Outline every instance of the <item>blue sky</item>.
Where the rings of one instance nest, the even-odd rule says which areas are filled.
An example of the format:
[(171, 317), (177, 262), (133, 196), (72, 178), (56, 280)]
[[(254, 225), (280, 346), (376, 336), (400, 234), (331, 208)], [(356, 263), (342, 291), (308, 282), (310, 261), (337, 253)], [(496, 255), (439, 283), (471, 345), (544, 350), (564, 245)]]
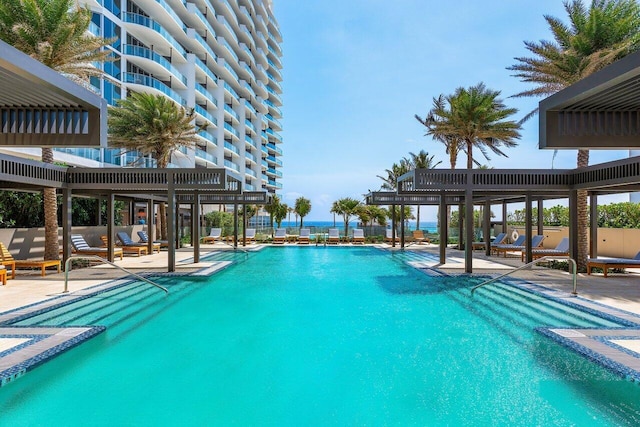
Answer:
[[(517, 99), (508, 97), (530, 87), (512, 76), (506, 67), (515, 64), (514, 57), (529, 56), (523, 41), (551, 40), (551, 34), (544, 19), (547, 14), (567, 20), (561, 0), (499, 0), (488, 2), (466, 0), (451, 2), (422, 0), (274, 0), (274, 9), (283, 37), (283, 183), (283, 201), (291, 206), (300, 195), (311, 200), (312, 210), (305, 220), (328, 220), (333, 218), (329, 211), (334, 200), (345, 197), (361, 198), (369, 190), (378, 190), (382, 182), (378, 177), (395, 162), (423, 149), (443, 162), (441, 167), (450, 167), (443, 145), (424, 136), (424, 129), (414, 118), (415, 114), (423, 116), (430, 110), (434, 96), (453, 93), (457, 87), (468, 87), (483, 81), (489, 89), (499, 90), (507, 106), (519, 108), (515, 120), (536, 108), (540, 98)], [(474, 157), (495, 168), (574, 168), (576, 163), (576, 150), (560, 151), (553, 161), (553, 150), (538, 150), (538, 120), (536, 116), (525, 124), (518, 147), (506, 151), (508, 158), (493, 155), (490, 161), (481, 160), (477, 151)], [(628, 156), (626, 151), (592, 151), (590, 164)], [(436, 207), (423, 207), (421, 213), (422, 221), (436, 221)], [(466, 168), (466, 157), (463, 153), (458, 160), (458, 168)]]

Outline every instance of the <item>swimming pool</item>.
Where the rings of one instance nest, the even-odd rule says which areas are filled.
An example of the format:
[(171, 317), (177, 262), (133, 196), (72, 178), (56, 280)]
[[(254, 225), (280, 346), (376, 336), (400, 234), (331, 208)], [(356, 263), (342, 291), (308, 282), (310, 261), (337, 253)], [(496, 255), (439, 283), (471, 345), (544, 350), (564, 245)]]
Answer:
[[(371, 248), (310, 247), (270, 248), (251, 254), (248, 259), (205, 279), (163, 278), (161, 283), (172, 288), (168, 298), (144, 287), (132, 288), (131, 295), (105, 294), (83, 301), (81, 309), (55, 319), (61, 324), (83, 325), (95, 318), (108, 327), (106, 332), (38, 368), (0, 390), (0, 424), (7, 425), (443, 425), (601, 425), (637, 424), (640, 407), (640, 387), (616, 376), (533, 331), (536, 326), (615, 326), (610, 321), (541, 303), (539, 297), (499, 286), (470, 298), (469, 291), (473, 284), (466, 278), (439, 279), (430, 277), (383, 251)], [(54, 323), (46, 314), (20, 324)], [(119, 307), (107, 313), (102, 303), (111, 300)], [(148, 293), (153, 302), (138, 297)]]

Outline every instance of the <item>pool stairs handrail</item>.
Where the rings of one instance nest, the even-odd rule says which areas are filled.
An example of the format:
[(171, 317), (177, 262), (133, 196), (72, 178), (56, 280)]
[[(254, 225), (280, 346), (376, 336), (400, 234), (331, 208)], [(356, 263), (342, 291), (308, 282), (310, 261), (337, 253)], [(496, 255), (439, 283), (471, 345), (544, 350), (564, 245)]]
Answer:
[(527, 268), (541, 262), (553, 260), (568, 260), (572, 265), (572, 270), (573, 290), (571, 293), (572, 295), (577, 297), (577, 266), (576, 261), (572, 258), (568, 256), (544, 256), (524, 265), (509, 271), (501, 275), (486, 281), (478, 285), (474, 286), (471, 290), (471, 294), (473, 295), (476, 289), (484, 286), (499, 280), (500, 279), (520, 270)]
[(107, 260), (99, 256), (91, 255), (73, 255), (66, 259), (65, 266), (65, 274), (64, 289), (63, 293), (68, 293), (68, 274), (70, 270), (70, 264), (72, 260), (83, 259), (95, 260), (103, 262), (119, 269), (126, 273), (135, 277), (149, 284), (162, 290), (167, 294), (169, 293), (168, 289), (150, 280), (130, 271)]

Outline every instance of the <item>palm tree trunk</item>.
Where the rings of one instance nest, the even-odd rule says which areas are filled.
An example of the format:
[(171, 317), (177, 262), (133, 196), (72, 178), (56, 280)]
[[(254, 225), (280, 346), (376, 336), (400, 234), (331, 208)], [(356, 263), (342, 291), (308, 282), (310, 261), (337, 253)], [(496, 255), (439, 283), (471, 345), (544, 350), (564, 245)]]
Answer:
[(166, 207), (165, 203), (159, 203), (159, 209), (157, 221), (157, 229), (159, 229), (160, 240), (167, 240), (167, 234), (168, 228), (166, 213)]
[(473, 167), (472, 149), (473, 145), (471, 141), (467, 141), (467, 169), (472, 169)]
[(416, 230), (419, 230), (420, 228), (420, 205), (417, 205), (416, 225)]
[[(586, 272), (588, 253), (588, 242), (589, 222), (588, 215), (587, 194), (587, 190), (577, 190), (577, 208), (578, 216), (577, 220), (578, 226), (577, 234), (578, 240), (578, 252), (577, 267), (579, 272)], [(587, 167), (589, 163), (589, 150), (578, 150), (577, 159), (577, 168)]]
[[(56, 188), (43, 188), (43, 201), (45, 229), (45, 243), (44, 260), (59, 260), (59, 246), (58, 225)], [(49, 164), (53, 163), (53, 148), (42, 148), (42, 161)]]

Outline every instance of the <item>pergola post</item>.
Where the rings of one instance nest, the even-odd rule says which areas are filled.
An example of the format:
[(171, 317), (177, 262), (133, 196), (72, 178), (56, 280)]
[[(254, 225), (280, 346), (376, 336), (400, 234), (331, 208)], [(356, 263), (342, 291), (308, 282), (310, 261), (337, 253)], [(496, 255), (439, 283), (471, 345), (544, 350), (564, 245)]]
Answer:
[(199, 263), (200, 255), (200, 196), (197, 190), (194, 194), (194, 202), (191, 206), (191, 219), (192, 217), (191, 226), (191, 230), (192, 242), (194, 253), (194, 263)]
[(236, 200), (234, 203), (234, 221), (233, 242), (233, 247), (237, 249), (237, 243), (238, 237), (237, 239), (238, 233), (238, 204)]
[(167, 172), (167, 216), (166, 221), (169, 226), (167, 227), (168, 249), (168, 272), (174, 272), (176, 268), (176, 241), (177, 241), (175, 224), (177, 223), (176, 206), (176, 198), (175, 191), (174, 176), (172, 172)]
[(405, 243), (405, 232), (404, 228), (405, 218), (405, 214), (404, 209), (405, 211), (405, 205), (401, 203), (400, 208), (400, 226), (401, 224), (400, 231), (400, 245), (401, 249), (404, 249)]
[(66, 265), (67, 259), (71, 256), (70, 237), (72, 230), (72, 191), (67, 188), (63, 188), (62, 193), (62, 222), (63, 230), (62, 237), (63, 253), (62, 266)]
[(525, 241), (526, 259), (525, 261), (528, 263), (532, 261), (532, 252), (531, 254), (532, 246), (532, 233), (533, 229), (532, 208), (532, 197), (530, 193), (525, 194), (525, 233), (526, 237)]
[(110, 262), (114, 262), (114, 222), (115, 218), (114, 209), (114, 193), (109, 193), (107, 200), (107, 239), (108, 255), (108, 259)]
[(578, 196), (577, 190), (571, 189), (569, 193), (569, 248), (570, 255), (574, 260), (578, 260), (578, 252), (579, 248), (578, 243)]
[(153, 199), (148, 199), (147, 202), (147, 220), (146, 220), (148, 240), (148, 253), (153, 254), (153, 244), (155, 231), (155, 227), (154, 223), (155, 217), (154, 206)]
[(507, 204), (504, 200), (502, 203), (502, 232), (506, 234), (508, 233), (508, 231), (507, 226), (508, 228), (507, 219), (508, 214), (507, 209)]
[(247, 207), (246, 203), (243, 203), (243, 221), (242, 240), (242, 246), (246, 248), (246, 239), (247, 219)]
[(537, 223), (538, 235), (543, 235), (544, 233), (544, 210), (543, 199), (539, 198), (537, 202)]
[[(458, 241), (459, 239), (458, 245), (458, 249), (462, 249), (463, 248), (464, 240), (464, 228), (463, 230), (464, 223), (464, 219), (463, 212), (465, 204), (459, 204), (458, 211)], [(465, 193), (465, 197), (466, 199), (466, 195)], [(465, 198), (465, 202), (466, 204), (466, 200)]]
[(396, 247), (396, 226), (395, 228), (396, 220), (396, 216), (395, 205), (391, 205), (392, 213), (392, 235), (391, 233), (392, 241), (392, 247)]
[(472, 265), (473, 261), (473, 244), (472, 246), (473, 239), (474, 223), (473, 219), (474, 215), (473, 208), (473, 191), (471, 188), (467, 188), (465, 192), (465, 223), (465, 238), (464, 242), (465, 254), (465, 273), (472, 273), (473, 267)]
[(598, 217), (597, 194), (595, 193), (590, 193), (590, 258), (596, 258), (598, 253)]
[(490, 249), (491, 241), (490, 235), (491, 233), (491, 205), (489, 200), (486, 200), (484, 206), (483, 230), (483, 234), (485, 245), (485, 252), (486, 256), (490, 256), (491, 252), (491, 247)]
[(440, 199), (439, 223), (440, 227), (439, 252), (440, 264), (446, 264), (446, 251), (448, 240), (447, 207), (446, 200), (446, 196), (444, 192), (441, 192)]

